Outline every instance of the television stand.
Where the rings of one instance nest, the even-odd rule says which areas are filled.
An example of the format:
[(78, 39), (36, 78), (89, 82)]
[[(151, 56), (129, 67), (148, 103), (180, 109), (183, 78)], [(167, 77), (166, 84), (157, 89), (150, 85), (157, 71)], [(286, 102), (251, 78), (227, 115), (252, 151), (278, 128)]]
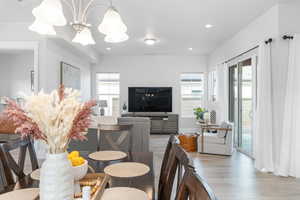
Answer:
[(177, 134), (178, 132), (178, 121), (179, 115), (177, 114), (171, 114), (163, 113), (165, 114), (153, 113), (125, 113), (127, 114), (122, 114), (122, 117), (145, 117), (150, 118), (151, 122), (151, 134)]

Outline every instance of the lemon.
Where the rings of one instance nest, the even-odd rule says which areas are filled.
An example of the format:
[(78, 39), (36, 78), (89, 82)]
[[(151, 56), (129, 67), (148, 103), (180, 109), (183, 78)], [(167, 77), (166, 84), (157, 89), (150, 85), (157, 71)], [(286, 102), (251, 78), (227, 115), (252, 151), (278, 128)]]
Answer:
[(68, 155), (71, 157), (79, 157), (79, 152), (77, 151), (73, 151)]
[(71, 161), (73, 166), (77, 166), (81, 165), (86, 161), (81, 157), (73, 157)]

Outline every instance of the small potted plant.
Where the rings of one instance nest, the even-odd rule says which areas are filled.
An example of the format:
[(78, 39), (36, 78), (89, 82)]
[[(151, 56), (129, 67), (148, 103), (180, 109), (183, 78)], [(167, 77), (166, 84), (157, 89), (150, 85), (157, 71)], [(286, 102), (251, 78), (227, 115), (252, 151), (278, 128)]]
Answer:
[(197, 120), (201, 122), (205, 121), (204, 120), (204, 113), (208, 111), (205, 110), (205, 108), (197, 107), (199, 108), (195, 108), (194, 111), (194, 115), (195, 115)]

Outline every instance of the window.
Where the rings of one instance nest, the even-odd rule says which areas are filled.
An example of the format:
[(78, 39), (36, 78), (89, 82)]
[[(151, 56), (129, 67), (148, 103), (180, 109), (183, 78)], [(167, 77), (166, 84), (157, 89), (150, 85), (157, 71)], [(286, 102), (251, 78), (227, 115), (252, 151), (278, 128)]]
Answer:
[(204, 73), (185, 73), (181, 75), (180, 79), (181, 83), (181, 113), (182, 117), (194, 117), (194, 113), (193, 109), (199, 107), (201, 107), (203, 103), (204, 85)]
[(120, 115), (120, 74), (118, 73), (98, 73), (96, 74), (97, 88), (97, 94), (98, 100), (104, 104), (103, 108), (101, 109), (104, 109), (104, 115), (107, 116), (116, 116), (116, 117)]
[(215, 71), (213, 71), (209, 73), (209, 99), (210, 101), (215, 102), (217, 99), (217, 72)]

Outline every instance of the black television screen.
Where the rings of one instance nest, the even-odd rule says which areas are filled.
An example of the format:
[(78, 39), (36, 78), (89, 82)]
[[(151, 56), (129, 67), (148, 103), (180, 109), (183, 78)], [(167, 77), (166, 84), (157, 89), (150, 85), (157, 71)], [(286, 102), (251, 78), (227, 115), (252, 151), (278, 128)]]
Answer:
[(170, 87), (129, 87), (129, 97), (128, 95), (129, 112), (172, 112), (172, 88)]

